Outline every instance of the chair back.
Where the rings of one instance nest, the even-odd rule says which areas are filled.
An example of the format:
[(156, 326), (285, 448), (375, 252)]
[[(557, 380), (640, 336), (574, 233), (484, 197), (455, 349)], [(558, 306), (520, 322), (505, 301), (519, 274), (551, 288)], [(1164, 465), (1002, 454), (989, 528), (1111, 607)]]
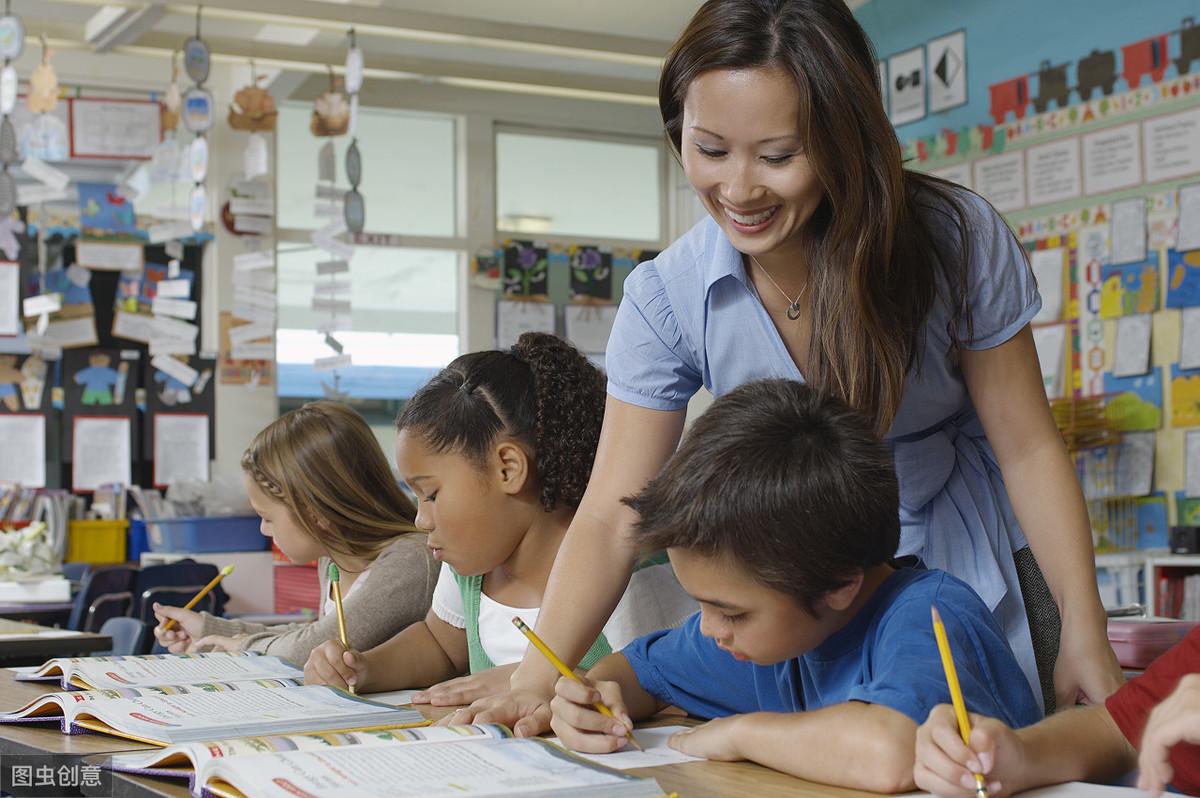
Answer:
[[(149, 623), (153, 623), (153, 612), (144, 603), (143, 598), (147, 590), (161, 587), (204, 586), (218, 575), (218, 567), (210, 563), (201, 563), (189, 558), (168, 564), (148, 565), (142, 568), (136, 577), (132, 590), (134, 597), (134, 607), (129, 614)], [(210, 612), (221, 615), (228, 597), (219, 584), (210, 594), (212, 602)], [(181, 605), (186, 603), (200, 588), (192, 588), (192, 592), (183, 602), (159, 602)]]
[(108, 652), (96, 652), (98, 656), (106, 655), (115, 656), (128, 656), (141, 653), (147, 633), (146, 625), (138, 619), (127, 617), (112, 617), (105, 621), (100, 629), (100, 633), (112, 637), (113, 648)]
[(79, 591), (74, 596), (72, 609), (68, 622), (68, 628), (77, 631), (83, 631), (83, 625), (88, 619), (89, 609), (99, 596), (109, 594), (127, 592), (131, 591), (137, 568), (133, 566), (123, 565), (93, 567), (83, 575)]
[(96, 632), (111, 618), (127, 616), (129, 610), (132, 604), (132, 595), (128, 590), (98, 595), (88, 608), (80, 631), (89, 632)]

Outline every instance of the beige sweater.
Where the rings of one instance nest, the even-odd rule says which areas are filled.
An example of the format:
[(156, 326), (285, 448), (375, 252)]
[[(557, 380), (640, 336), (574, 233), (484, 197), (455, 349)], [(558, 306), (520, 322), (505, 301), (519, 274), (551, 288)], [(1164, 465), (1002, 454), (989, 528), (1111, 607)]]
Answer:
[[(363, 651), (382, 643), (413, 623), (424, 619), (429, 608), (438, 573), (438, 563), (430, 557), (424, 534), (403, 535), (382, 551), (370, 567), (368, 576), (344, 598), (344, 612), (348, 639), (352, 648)], [(241, 638), (242, 649), (278, 656), (302, 667), (312, 650), (325, 641), (339, 637), (336, 614), (325, 615), (314, 622), (270, 626), (220, 618), (205, 612), (202, 636), (214, 634)], [(321, 558), (318, 567), (321, 590), (321, 611), (329, 592), (327, 577), (329, 558)]]

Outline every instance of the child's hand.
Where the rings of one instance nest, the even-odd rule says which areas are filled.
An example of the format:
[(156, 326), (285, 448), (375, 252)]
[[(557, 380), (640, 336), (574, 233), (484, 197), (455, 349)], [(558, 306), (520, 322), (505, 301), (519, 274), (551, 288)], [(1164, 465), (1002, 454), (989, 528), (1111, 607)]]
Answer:
[(451, 679), (416, 693), (412, 697), (412, 704), (430, 704), (434, 706), (458, 706), (467, 705), (479, 699), (503, 694), (509, 691), (511, 676), (519, 663), (512, 663), (507, 665), (490, 668), (481, 672)]
[[(550, 704), (552, 713), (551, 726), (564, 745), (574, 750), (587, 753), (608, 753), (621, 749), (627, 742), (632, 725), (622, 697), (620, 684), (610, 681), (598, 681), (594, 686), (586, 681), (582, 683), (561, 676), (556, 685), (555, 695)], [(616, 719), (610, 718), (598, 712), (592, 704), (602, 700), (612, 711)]]
[(737, 746), (740, 738), (735, 729), (743, 715), (735, 715), (716, 719), (696, 727), (674, 733), (668, 740), (668, 746), (688, 755), (718, 761), (735, 761), (746, 759)]
[(215, 634), (205, 636), (193, 642), (188, 649), (189, 652), (217, 651), (236, 652), (242, 649), (241, 638)]
[[(154, 603), (152, 607), (155, 617), (158, 622), (153, 631), (157, 641), (171, 653), (186, 653), (194, 641), (201, 635), (203, 628), (203, 617), (198, 613), (178, 607)], [(164, 628), (165, 623), (172, 618), (176, 622), (169, 631)]]
[(1153, 709), (1143, 733), (1138, 764), (1139, 772), (1138, 787), (1147, 791), (1152, 798), (1161, 793), (1175, 775), (1169, 758), (1172, 747), (1181, 742), (1200, 743), (1200, 674), (1193, 674), (1183, 676), (1174, 692)]
[(1015, 777), (1022, 771), (1023, 746), (1014, 731), (997, 719), (971, 714), (970, 748), (963, 743), (953, 706), (944, 704), (935, 707), (917, 732), (914, 778), (919, 788), (941, 796), (974, 796), (976, 792), (975, 772), (985, 775), (989, 796), (1001, 798), (1013, 792)]
[(366, 683), (369, 670), (366, 657), (360, 652), (346, 649), (339, 640), (334, 639), (323, 643), (312, 651), (304, 667), (304, 684), (324, 684), (345, 690), (358, 687)]

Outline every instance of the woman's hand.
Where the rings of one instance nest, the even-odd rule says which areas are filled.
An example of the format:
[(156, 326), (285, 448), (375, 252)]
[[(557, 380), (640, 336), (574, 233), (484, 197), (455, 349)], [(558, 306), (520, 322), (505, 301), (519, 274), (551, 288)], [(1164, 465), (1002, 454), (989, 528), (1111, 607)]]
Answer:
[(412, 704), (429, 704), (435, 706), (456, 706), (467, 705), (478, 700), (501, 695), (509, 691), (511, 674), (516, 670), (518, 663), (491, 668), (481, 672), (451, 679), (440, 683), (413, 695)]
[[(158, 643), (174, 654), (191, 651), (193, 643), (201, 636), (204, 624), (202, 616), (198, 613), (178, 607), (153, 603), (152, 608), (158, 624), (154, 628), (153, 633)], [(176, 621), (170, 630), (165, 629), (165, 625), (168, 620)]]
[(1054, 675), (1057, 710), (1068, 709), (1084, 697), (1090, 704), (1101, 704), (1124, 683), (1120, 666), (1107, 638), (1106, 624), (1101, 621), (1077, 622), (1064, 613), (1057, 660)]

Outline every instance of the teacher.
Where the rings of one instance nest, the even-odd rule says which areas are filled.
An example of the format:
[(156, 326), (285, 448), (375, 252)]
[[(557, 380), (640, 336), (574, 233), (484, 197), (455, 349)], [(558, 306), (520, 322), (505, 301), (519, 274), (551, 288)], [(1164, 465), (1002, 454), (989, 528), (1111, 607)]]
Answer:
[[(918, 555), (927, 567), (944, 569), (974, 586), (1001, 624), (1033, 690), (1049, 706), (1074, 704), (1079, 694), (1099, 703), (1120, 685), (1120, 671), (1106, 637), (1106, 617), (1098, 596), (1089, 522), (1080, 487), (1048, 407), (1029, 323), (1042, 305), (1024, 251), (995, 209), (971, 191), (903, 168), (898, 141), (882, 106), (874, 53), (863, 31), (841, 0), (708, 0), (667, 55), (659, 87), (661, 113), (669, 139), (709, 217), (630, 275), (607, 348), (608, 396), (601, 440), (589, 484), (554, 565), (536, 631), (566, 660), (577, 662), (617, 604), (635, 562), (631, 512), (620, 503), (658, 473), (681, 439), (687, 402), (703, 385), (718, 396), (754, 379), (784, 377), (820, 386), (866, 414), (893, 450), (901, 493), (902, 534), (899, 555)], [(517, 721), (521, 735), (547, 728), (556, 673), (534, 650), (512, 675), (510, 694), (481, 699), (454, 719)]]

